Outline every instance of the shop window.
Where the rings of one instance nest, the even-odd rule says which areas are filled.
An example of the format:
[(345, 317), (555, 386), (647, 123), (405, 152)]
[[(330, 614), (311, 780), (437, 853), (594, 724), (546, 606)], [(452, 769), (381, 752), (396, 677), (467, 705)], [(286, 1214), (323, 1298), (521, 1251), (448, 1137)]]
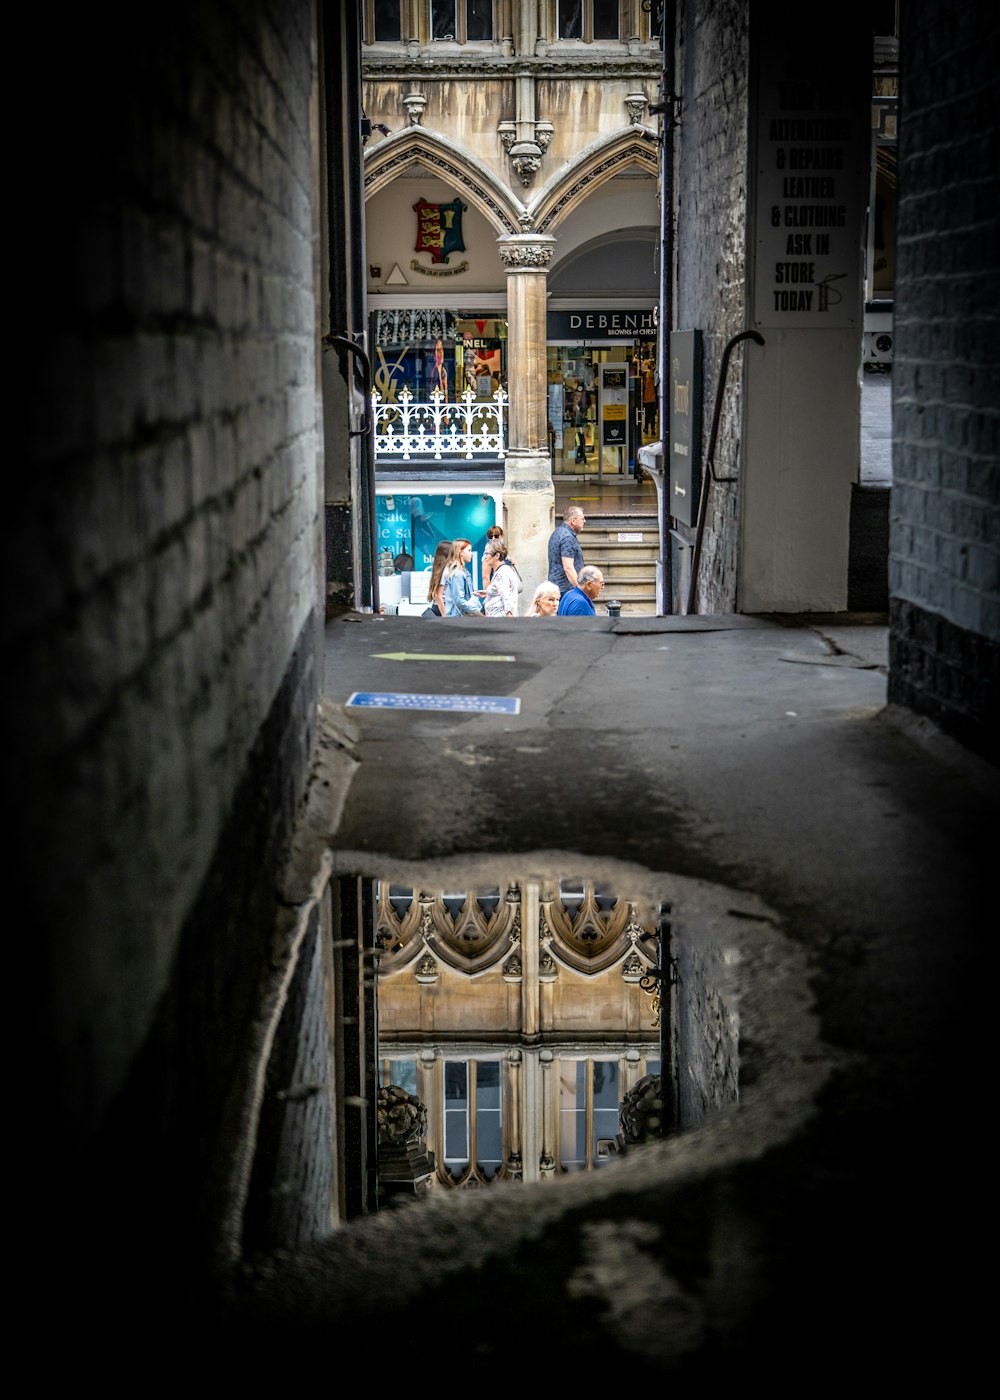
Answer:
[(561, 40), (581, 40), (587, 42), (619, 39), (621, 35), (620, 0), (557, 0), (557, 37)]
[(465, 389), (471, 389), (477, 400), (491, 400), (498, 389), (507, 389), (507, 320), (493, 314), (417, 309), (378, 311), (374, 319), (374, 386), (385, 404), (397, 403), (405, 386), (416, 403), (428, 403), (435, 388), (440, 389), (445, 402), (460, 402)]
[(460, 43), (490, 41), (493, 37), (493, 0), (431, 0), (431, 40)]

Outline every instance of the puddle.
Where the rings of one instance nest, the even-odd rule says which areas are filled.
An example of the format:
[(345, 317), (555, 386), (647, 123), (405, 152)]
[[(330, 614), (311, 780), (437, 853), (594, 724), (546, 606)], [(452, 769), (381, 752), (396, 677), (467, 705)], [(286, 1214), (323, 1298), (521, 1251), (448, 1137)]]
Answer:
[[(551, 857), (542, 869), (499, 875), (495, 868), (399, 869), (371, 881), (379, 1117), (379, 1206), (443, 1192), (490, 1187), (497, 1183), (550, 1181), (603, 1173), (644, 1143), (691, 1132), (715, 1117), (740, 1110), (751, 1081), (758, 1097), (782, 1063), (819, 1062), (796, 948), (781, 936), (770, 910), (742, 892), (609, 867), (589, 874), (553, 875)], [(810, 1091), (798, 1080), (804, 1106)]]

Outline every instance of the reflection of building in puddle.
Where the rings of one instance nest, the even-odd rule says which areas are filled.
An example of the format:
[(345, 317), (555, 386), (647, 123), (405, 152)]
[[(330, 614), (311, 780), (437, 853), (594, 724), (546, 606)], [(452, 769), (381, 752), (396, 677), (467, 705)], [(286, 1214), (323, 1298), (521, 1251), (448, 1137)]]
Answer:
[(496, 1180), (539, 1180), (602, 1167), (620, 1144), (619, 1117), (622, 1102), (659, 1071), (669, 1028), (667, 988), (660, 1008), (658, 970), (668, 962), (666, 906), (643, 909), (597, 882), (566, 878), (555, 888), (511, 881), (505, 889), (434, 891), (377, 883), (378, 1049), (381, 1086), (396, 1085), (426, 1110), (426, 1154), (420, 1159), (421, 1180), (397, 1170), (391, 1188), (418, 1194), (431, 1186), (474, 1187)]

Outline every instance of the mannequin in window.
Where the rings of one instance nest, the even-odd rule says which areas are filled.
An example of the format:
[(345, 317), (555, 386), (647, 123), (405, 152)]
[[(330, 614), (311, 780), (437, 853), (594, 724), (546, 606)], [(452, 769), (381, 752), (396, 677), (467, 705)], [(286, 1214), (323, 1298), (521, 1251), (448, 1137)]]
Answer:
[(439, 336), (435, 344), (433, 361), (429, 377), (428, 393), (433, 393), (435, 389), (440, 390), (443, 400), (448, 401), (448, 370), (445, 362), (443, 342)]

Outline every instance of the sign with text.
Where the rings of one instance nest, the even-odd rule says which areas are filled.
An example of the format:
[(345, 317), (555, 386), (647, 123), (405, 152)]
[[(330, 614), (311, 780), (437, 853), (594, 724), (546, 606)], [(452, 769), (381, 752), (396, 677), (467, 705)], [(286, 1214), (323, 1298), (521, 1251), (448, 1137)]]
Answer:
[(628, 375), (628, 364), (607, 362), (600, 365), (600, 382), (599, 409), (602, 435), (600, 440), (604, 446), (625, 447), (627, 440)]
[(547, 311), (547, 337), (549, 341), (560, 341), (575, 344), (591, 343), (601, 340), (653, 340), (656, 335), (656, 308), (639, 308), (639, 309)]
[(346, 703), (348, 707), (408, 710), (432, 710), (465, 713), (489, 713), (518, 715), (520, 711), (520, 697), (380, 692), (353, 692)]
[(670, 336), (669, 383), (667, 403), (669, 498), (667, 508), (669, 515), (689, 526), (697, 523), (701, 476), (702, 336), (699, 329), (673, 331)]
[(762, 46), (756, 149), (756, 244), (754, 322), (763, 327), (843, 328), (857, 323), (861, 312), (861, 256), (864, 213), (862, 201), (866, 187), (867, 133), (862, 129), (869, 107), (854, 100), (854, 91), (828, 53), (803, 55), (794, 49), (794, 62), (779, 42)]

